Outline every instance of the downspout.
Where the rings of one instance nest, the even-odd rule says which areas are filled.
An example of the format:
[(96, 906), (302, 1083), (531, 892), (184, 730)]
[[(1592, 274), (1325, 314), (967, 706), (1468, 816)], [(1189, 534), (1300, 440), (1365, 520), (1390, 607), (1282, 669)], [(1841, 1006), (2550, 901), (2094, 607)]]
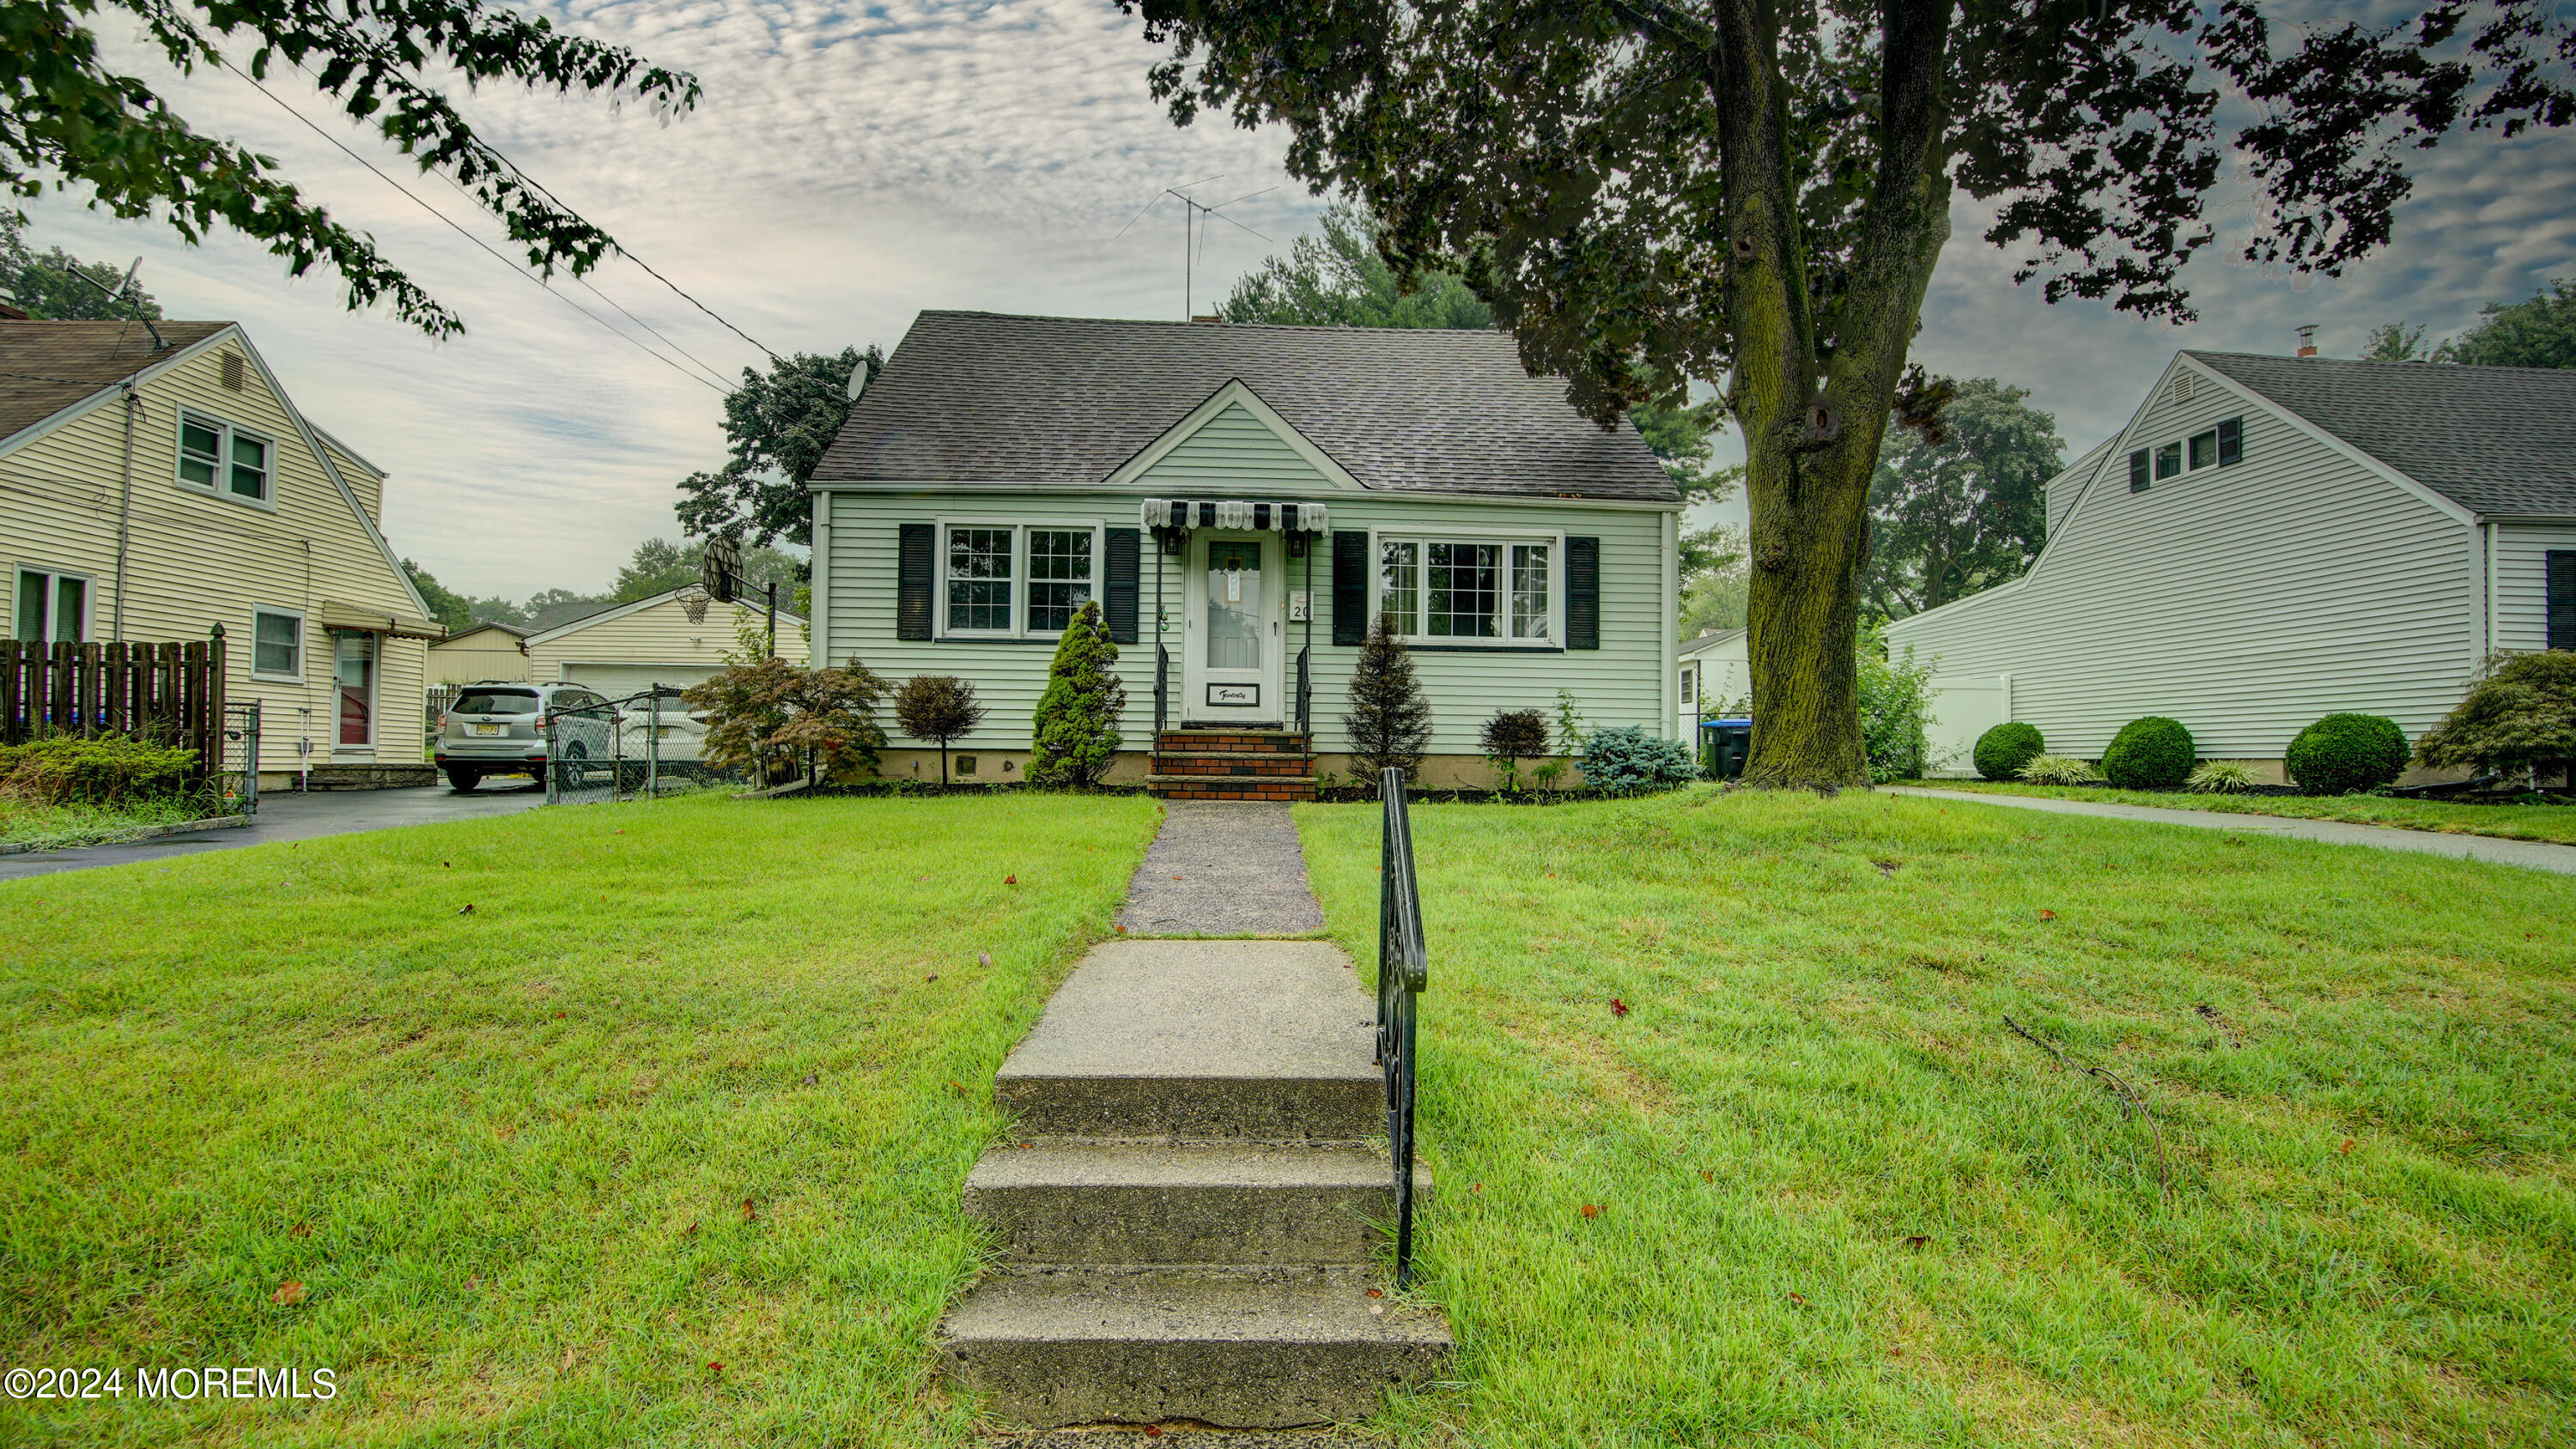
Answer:
[(130, 378), (123, 385), (125, 409), (122, 474), (116, 560), (116, 579), (111, 642), (122, 643), (130, 537), (130, 519), (136, 425), (143, 403)]

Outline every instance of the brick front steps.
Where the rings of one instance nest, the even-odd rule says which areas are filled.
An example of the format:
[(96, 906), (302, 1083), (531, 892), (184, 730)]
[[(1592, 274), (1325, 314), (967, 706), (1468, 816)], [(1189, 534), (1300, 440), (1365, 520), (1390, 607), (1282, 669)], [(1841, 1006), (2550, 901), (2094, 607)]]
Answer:
[(1182, 730), (1158, 732), (1148, 790), (1166, 799), (1295, 801), (1316, 798), (1310, 735), (1297, 731), (1244, 729)]

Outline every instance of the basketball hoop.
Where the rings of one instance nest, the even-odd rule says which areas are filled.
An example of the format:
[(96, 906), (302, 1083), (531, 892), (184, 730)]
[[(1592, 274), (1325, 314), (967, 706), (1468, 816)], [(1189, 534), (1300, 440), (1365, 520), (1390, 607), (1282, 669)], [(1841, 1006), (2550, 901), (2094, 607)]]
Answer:
[(683, 608), (690, 623), (704, 623), (712, 597), (704, 588), (693, 584), (685, 586), (678, 591), (676, 598)]
[(720, 535), (709, 539), (704, 549), (702, 575), (704, 589), (718, 601), (732, 603), (743, 587), (740, 549), (732, 538)]

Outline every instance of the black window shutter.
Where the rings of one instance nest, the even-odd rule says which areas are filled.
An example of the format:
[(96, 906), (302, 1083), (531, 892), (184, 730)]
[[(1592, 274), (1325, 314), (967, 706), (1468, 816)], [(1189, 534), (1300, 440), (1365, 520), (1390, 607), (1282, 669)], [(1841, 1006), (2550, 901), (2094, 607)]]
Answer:
[(896, 637), (901, 640), (931, 640), (934, 636), (933, 613), (933, 583), (936, 547), (936, 525), (928, 523), (899, 524), (899, 573), (896, 606)]
[(2237, 464), (2243, 460), (2243, 417), (2221, 420), (2218, 426), (2218, 462), (2221, 467)]
[(1599, 541), (1598, 537), (1568, 537), (1567, 542), (1567, 589), (1566, 618), (1567, 648), (1574, 650), (1596, 650), (1600, 648)]
[(1113, 643), (1134, 644), (1138, 638), (1140, 559), (1140, 530), (1135, 528), (1110, 528), (1105, 531), (1105, 570), (1104, 615)]
[(2147, 491), (2150, 487), (2149, 464), (2149, 453), (2143, 449), (2129, 454), (2129, 488), (2132, 493)]
[(2546, 611), (2546, 648), (2554, 650), (2576, 650), (2576, 551), (2553, 550), (2545, 553)]
[(1336, 531), (1333, 535), (1333, 598), (1332, 643), (1338, 646), (1357, 646), (1365, 643), (1371, 622), (1366, 618), (1368, 607), (1368, 534), (1364, 531)]

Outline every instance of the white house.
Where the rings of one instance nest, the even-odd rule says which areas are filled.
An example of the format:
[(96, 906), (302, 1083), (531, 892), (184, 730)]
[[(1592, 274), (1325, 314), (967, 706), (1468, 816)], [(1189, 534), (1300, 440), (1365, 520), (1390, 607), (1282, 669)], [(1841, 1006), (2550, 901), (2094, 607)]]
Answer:
[[(639, 693), (657, 684), (686, 689), (724, 668), (728, 655), (740, 655), (745, 631), (765, 639), (769, 619), (765, 603), (716, 603), (693, 584), (632, 602), (605, 604), (587, 614), (525, 636), (516, 646), (524, 656), (523, 671), (512, 677), (543, 682), (578, 682), (613, 698)], [(778, 652), (791, 658), (807, 653), (802, 618), (782, 609), (777, 616)]]
[(2097, 758), (2126, 721), (2149, 714), (2176, 717), (2192, 730), (2202, 756), (2277, 763), (2299, 730), (2330, 712), (2384, 714), (2414, 737), (2453, 707), (2490, 652), (2576, 647), (2576, 371), (2353, 361), (2188, 351), (2177, 354), (2125, 428), (2048, 483), (2049, 541), (2023, 578), (1890, 625), (1889, 643), (1937, 661), (1934, 747), (1962, 774), (1977, 735), (2007, 718), (2037, 725), (2052, 752)]
[(1682, 644), (1677, 656), (1681, 738), (1694, 738), (1698, 720), (1750, 714), (1749, 631), (1739, 628), (1731, 630), (1709, 629)]

